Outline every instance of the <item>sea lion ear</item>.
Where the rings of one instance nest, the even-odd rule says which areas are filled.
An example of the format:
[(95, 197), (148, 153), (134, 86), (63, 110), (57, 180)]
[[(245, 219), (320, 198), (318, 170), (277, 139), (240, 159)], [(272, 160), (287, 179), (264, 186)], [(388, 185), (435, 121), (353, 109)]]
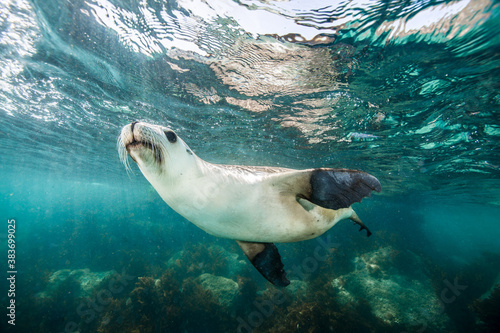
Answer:
[(310, 187), (308, 193), (303, 196), (315, 204), (325, 208), (332, 209), (349, 208), (354, 202), (360, 202), (365, 197), (370, 196), (371, 191), (381, 192), (381, 185), (377, 178), (367, 173), (361, 171), (344, 169), (323, 169), (316, 169), (310, 170), (309, 185)]

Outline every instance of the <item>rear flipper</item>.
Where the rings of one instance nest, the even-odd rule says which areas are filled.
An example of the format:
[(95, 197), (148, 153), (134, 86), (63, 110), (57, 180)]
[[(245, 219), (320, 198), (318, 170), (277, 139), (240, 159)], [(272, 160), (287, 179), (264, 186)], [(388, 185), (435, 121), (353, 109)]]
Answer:
[(360, 231), (364, 229), (367, 231), (367, 237), (371, 236), (372, 234), (372, 233), (360, 219), (354, 211), (350, 218), (353, 221), (357, 224), (360, 225)]
[(290, 282), (286, 277), (286, 273), (283, 268), (284, 266), (277, 248), (273, 243), (264, 243), (240, 241), (236, 241), (247, 257), (257, 270), (270, 282), (274, 285), (281, 287), (289, 286)]

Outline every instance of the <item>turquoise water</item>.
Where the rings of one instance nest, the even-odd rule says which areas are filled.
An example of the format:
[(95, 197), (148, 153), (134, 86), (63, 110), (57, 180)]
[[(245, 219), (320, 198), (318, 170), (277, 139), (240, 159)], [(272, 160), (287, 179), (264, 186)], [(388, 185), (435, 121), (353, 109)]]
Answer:
[[(500, 9), (497, 1), (265, 1), (5, 0), (0, 3), (0, 192), (2, 270), (7, 278), (15, 274), (14, 296), (10, 279), (1, 282), (2, 331), (30, 332), (497, 332), (500, 326), (500, 248), (500, 82)], [(301, 169), (320, 167), (349, 168), (369, 172), (380, 180), (383, 190), (353, 207), (373, 233), (369, 239), (348, 221), (341, 222), (316, 240), (277, 245), (292, 284), (285, 289), (274, 288), (252, 267), (234, 241), (210, 236), (177, 214), (164, 203), (131, 160), (132, 172), (128, 172), (120, 161), (116, 145), (121, 128), (136, 119), (170, 127), (205, 161), (223, 164), (263, 165)], [(8, 268), (9, 223), (15, 219), (15, 268)], [(15, 318), (8, 306), (15, 300)]]

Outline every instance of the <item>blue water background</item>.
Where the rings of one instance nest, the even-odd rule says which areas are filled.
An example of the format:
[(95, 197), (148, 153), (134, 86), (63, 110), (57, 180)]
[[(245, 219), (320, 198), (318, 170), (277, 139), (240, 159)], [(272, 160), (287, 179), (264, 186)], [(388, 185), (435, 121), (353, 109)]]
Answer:
[[(474, 267), (480, 278), (466, 282), (471, 289), (483, 282), (462, 308), (470, 311), (472, 302), (493, 286), (500, 269), (496, 260), (500, 254), (500, 124), (499, 120), (500, 98), (500, 10), (496, 1), (374, 2), (364, 7), (352, 1), (333, 5), (324, 3), (237, 1), (193, 7), (182, 1), (9, 1), (0, 4), (0, 142), (0, 207), (2, 226), (0, 243), (6, 252), (7, 219), (16, 219), (19, 298), (29, 299), (46, 288), (49, 275), (57, 270), (88, 268), (92, 271), (124, 270), (124, 266), (138, 276), (159, 278), (167, 267), (166, 262), (179, 251), (200, 244), (208, 246), (216, 244), (241, 255), (231, 240), (217, 239), (198, 229), (166, 206), (132, 162), (131, 173), (120, 162), (115, 144), (121, 127), (136, 119), (172, 127), (200, 157), (212, 163), (279, 166), (292, 168), (341, 167), (364, 170), (378, 177), (384, 190), (354, 207), (375, 235), (368, 239), (346, 220), (329, 231), (339, 248), (362, 253), (381, 244), (420, 254), (442, 270), (449, 280)], [(66, 322), (80, 318), (73, 313), (47, 314), (33, 303), (20, 304), (17, 320), (40, 322), (39, 331), (63, 331)], [(286, 269), (302, 263), (304, 255), (313, 251), (317, 243), (313, 241), (279, 245)], [(480, 323), (471, 311), (464, 323), (448, 312), (456, 332), (480, 328)], [(269, 287), (251, 266), (247, 273), (263, 291)], [(399, 23), (414, 20), (416, 27), (403, 29)], [(216, 329), (208, 325), (199, 331)]]

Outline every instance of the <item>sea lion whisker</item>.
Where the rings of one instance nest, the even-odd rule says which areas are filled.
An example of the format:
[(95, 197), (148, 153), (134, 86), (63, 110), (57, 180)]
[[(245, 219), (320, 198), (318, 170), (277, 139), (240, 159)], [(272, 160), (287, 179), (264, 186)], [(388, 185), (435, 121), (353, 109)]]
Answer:
[(118, 138), (117, 143), (117, 147), (119, 154), (119, 158), (122, 164), (124, 164), (125, 167), (128, 173), (132, 171), (132, 169), (129, 163), (128, 155), (126, 149), (126, 148), (121, 135)]

